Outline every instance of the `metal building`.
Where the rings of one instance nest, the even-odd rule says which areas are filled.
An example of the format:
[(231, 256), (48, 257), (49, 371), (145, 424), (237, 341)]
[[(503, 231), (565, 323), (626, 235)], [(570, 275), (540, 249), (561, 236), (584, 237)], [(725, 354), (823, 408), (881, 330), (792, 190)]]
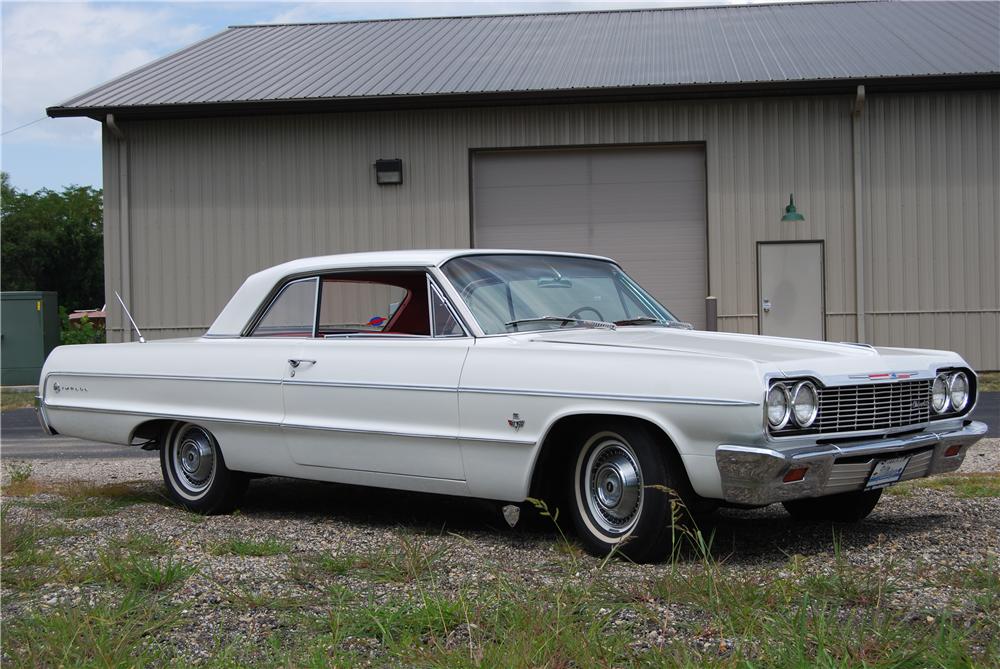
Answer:
[[(1000, 2), (844, 2), (234, 27), (47, 110), (51, 116), (88, 116), (103, 122), (106, 291), (120, 289), (149, 337), (200, 335), (248, 273), (295, 257), (369, 249), (481, 246), (581, 250), (614, 256), (682, 318), (706, 327), (706, 296), (718, 297), (718, 329), (959, 350), (980, 370), (1000, 367)], [(402, 184), (378, 184), (374, 164), (378, 159), (401, 160)], [(108, 325), (111, 340), (131, 337), (115, 310)], [(785, 211), (792, 192), (799, 217)]]

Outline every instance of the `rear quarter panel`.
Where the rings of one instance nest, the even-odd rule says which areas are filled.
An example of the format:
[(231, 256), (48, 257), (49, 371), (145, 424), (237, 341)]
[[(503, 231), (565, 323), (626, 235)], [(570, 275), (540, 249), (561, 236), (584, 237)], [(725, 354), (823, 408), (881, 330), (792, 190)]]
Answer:
[(66, 346), (55, 349), (46, 361), (39, 384), (49, 424), (63, 435), (126, 445), (137, 425), (155, 418), (187, 419), (207, 425), (217, 435), (229, 467), (260, 472), (269, 460), (287, 459), (279, 428), (283, 413), (280, 376), (287, 363), (286, 342), (274, 340), (232, 339), (194, 339), (136, 343)]

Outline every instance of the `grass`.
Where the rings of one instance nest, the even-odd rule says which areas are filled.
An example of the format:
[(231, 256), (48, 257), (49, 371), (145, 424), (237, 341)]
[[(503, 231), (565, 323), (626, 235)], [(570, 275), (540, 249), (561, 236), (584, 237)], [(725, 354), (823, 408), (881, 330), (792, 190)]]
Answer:
[(1000, 372), (982, 372), (978, 374), (978, 390), (982, 392), (1000, 392)]
[(136, 667), (162, 663), (166, 658), (166, 652), (155, 644), (156, 635), (174, 624), (177, 618), (176, 608), (139, 593), (131, 593), (120, 601), (102, 601), (92, 606), (63, 605), (5, 621), (4, 648), (9, 658), (4, 667)]
[[(581, 556), (569, 539), (560, 536), (550, 564), (533, 576), (484, 565), (473, 580), (456, 585), (446, 541), (413, 533), (372, 552), (296, 554), (267, 563), (284, 570), (276, 579), (294, 582), (296, 591), (241, 577), (217, 583), (222, 597), (208, 600), (232, 614), (204, 644), (215, 650), (198, 664), (209, 668), (401, 666), (430, 667), (720, 667), (852, 667), (895, 668), (992, 666), (1000, 655), (1000, 574), (995, 556), (970, 564), (927, 564), (915, 575), (875, 543), (863, 561), (844, 549), (839, 535), (818, 541), (815, 554), (776, 558), (763, 569), (718, 559), (712, 538), (694, 529), (682, 529), (676, 553), (666, 564), (641, 568)], [(63, 531), (57, 523), (12, 522), (8, 514), (0, 514), (4, 583), (21, 578), (15, 597), (44, 583), (77, 583), (98, 594), (97, 601), (27, 608), (4, 622), (5, 667), (63, 666), (99, 667), (190, 666), (186, 640), (193, 632), (190, 612), (201, 610), (207, 600), (181, 601), (181, 585), (195, 570), (174, 557), (175, 545), (139, 531), (117, 537), (86, 564), (66, 564), (51, 550)], [(292, 553), (292, 547), (276, 538), (246, 539), (233, 536), (207, 547), (215, 554), (271, 558)], [(916, 579), (930, 587), (947, 587), (947, 595), (929, 611), (907, 599), (895, 603), (898, 590)], [(31, 574), (44, 574), (44, 581), (31, 581)]]
[(194, 572), (195, 568), (164, 556), (173, 550), (150, 535), (132, 534), (113, 543), (99, 552), (93, 562), (80, 565), (58, 557), (46, 540), (72, 536), (77, 533), (55, 525), (38, 522), (12, 522), (5, 512), (0, 529), (0, 546), (2, 550), (3, 570), (2, 575), (4, 584), (20, 591), (29, 591), (45, 583), (80, 584), (94, 583), (113, 584), (130, 591), (163, 592), (182, 582)]
[(19, 502), (23, 505), (49, 511), (60, 517), (67, 519), (89, 518), (110, 515), (125, 507), (137, 504), (149, 503), (169, 505), (169, 501), (161, 491), (133, 483), (119, 483), (98, 485), (81, 482), (38, 482), (30, 478), (17, 484), (13, 483), (4, 487), (3, 494), (8, 496), (23, 497), (40, 494), (52, 494), (54, 498), (41, 501), (31, 501)]
[(249, 610), (266, 609), (275, 611), (300, 609), (313, 603), (310, 598), (302, 598), (298, 599), (290, 596), (275, 595), (263, 590), (256, 589), (246, 584), (240, 584), (230, 587), (222, 583), (218, 583), (223, 592), (225, 600), (232, 606), (241, 611)]
[(10, 478), (10, 483), (15, 484), (22, 483), (30, 479), (34, 469), (30, 463), (14, 463), (8, 467), (8, 471)]
[(353, 554), (317, 554), (309, 556), (292, 566), (290, 577), (301, 583), (310, 583), (324, 576), (338, 577), (352, 575), (377, 582), (402, 584), (417, 583), (431, 578), (436, 568), (447, 555), (447, 550), (416, 538), (412, 539), (403, 537), (396, 543), (365, 555)]
[(233, 537), (221, 541), (211, 546), (211, 553), (218, 556), (227, 555), (258, 557), (272, 556), (289, 553), (291, 549), (290, 545), (272, 538), (268, 538), (261, 541)]
[(930, 489), (950, 492), (962, 498), (995, 498), (1000, 497), (1000, 473), (992, 472), (981, 472), (977, 473), (963, 473), (931, 477), (912, 481), (888, 488), (889, 495), (908, 496), (918, 489)]
[(114, 544), (99, 552), (95, 562), (73, 574), (78, 582), (102, 582), (116, 585), (135, 592), (164, 592), (185, 581), (197, 568), (176, 560), (172, 556), (162, 557), (169, 550), (164, 548), (153, 548), (149, 543), (149, 538), (141, 535), (133, 535), (125, 540)]
[(9, 481), (2, 489), (2, 494), (10, 496), (22, 497), (37, 494), (41, 491), (42, 487), (40, 483), (32, 478), (33, 468), (30, 463), (14, 462), (6, 468), (9, 476)]
[(445, 557), (447, 553), (446, 549), (433, 547), (421, 541), (408, 539), (404, 537), (394, 546), (386, 548), (373, 559), (369, 560), (369, 569), (376, 580), (400, 583), (412, 583), (428, 577), (433, 572), (435, 565)]
[(34, 407), (35, 392), (4, 391), (0, 393), (0, 412), (5, 412), (13, 410)]

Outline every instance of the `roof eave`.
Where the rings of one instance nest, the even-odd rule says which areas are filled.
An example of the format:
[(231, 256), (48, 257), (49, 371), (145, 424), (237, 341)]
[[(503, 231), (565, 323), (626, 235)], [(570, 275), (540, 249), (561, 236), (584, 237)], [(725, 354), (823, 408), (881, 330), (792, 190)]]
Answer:
[(832, 94), (853, 92), (857, 85), (865, 85), (868, 93), (1000, 88), (1000, 72), (788, 81), (779, 81), (606, 88), (589, 88), (420, 95), (264, 100), (117, 106), (55, 106), (45, 109), (49, 117), (88, 117), (102, 121), (110, 113), (118, 118), (157, 119), (218, 116), (416, 109), (461, 107), (603, 102), (649, 101), (653, 100)]

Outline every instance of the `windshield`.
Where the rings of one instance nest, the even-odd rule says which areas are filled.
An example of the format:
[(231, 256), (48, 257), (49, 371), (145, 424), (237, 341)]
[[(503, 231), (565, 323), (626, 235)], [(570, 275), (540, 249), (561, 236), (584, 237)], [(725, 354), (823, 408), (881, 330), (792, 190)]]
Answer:
[(612, 323), (619, 325), (672, 325), (679, 321), (612, 262), (593, 259), (557, 256), (505, 254), (459, 257), (448, 262), (441, 267), (487, 335), (569, 327), (607, 326)]

